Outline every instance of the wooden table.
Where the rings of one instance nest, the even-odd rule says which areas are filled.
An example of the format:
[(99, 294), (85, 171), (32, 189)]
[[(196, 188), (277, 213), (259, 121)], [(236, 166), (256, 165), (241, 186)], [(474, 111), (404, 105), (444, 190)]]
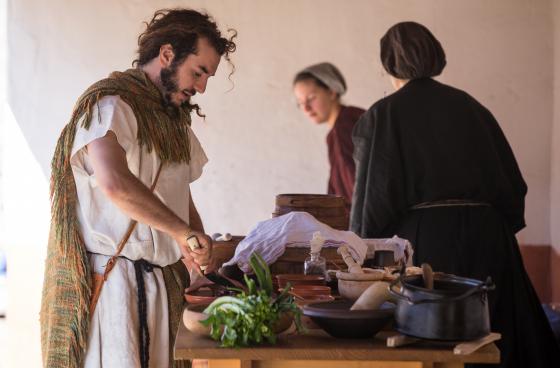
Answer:
[(427, 342), (396, 348), (387, 348), (385, 338), (394, 332), (383, 331), (372, 339), (336, 339), (314, 329), (310, 335), (288, 335), (280, 336), (276, 345), (269, 345), (237, 349), (220, 348), (216, 342), (208, 338), (193, 334), (181, 323), (174, 349), (176, 360), (193, 359), (207, 359), (209, 368), (283, 368), (294, 367), (317, 368), (413, 368), (454, 368), (463, 367), (465, 363), (498, 363), (500, 356), (499, 351), (493, 343), (488, 345), (469, 355), (453, 355), (453, 346), (434, 345)]

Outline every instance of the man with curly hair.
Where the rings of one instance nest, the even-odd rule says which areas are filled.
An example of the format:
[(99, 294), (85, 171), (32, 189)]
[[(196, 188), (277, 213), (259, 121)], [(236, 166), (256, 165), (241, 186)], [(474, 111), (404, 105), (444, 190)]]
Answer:
[[(199, 107), (191, 102), (191, 96), (205, 92), (208, 79), (215, 74), (222, 56), (229, 62), (229, 54), (235, 51), (234, 35), (229, 39), (222, 36), (213, 19), (206, 14), (187, 9), (158, 10), (138, 39), (138, 58), (133, 63), (134, 68), (123, 72), (115, 72), (88, 88), (77, 102), (70, 120), (60, 136), (52, 163), (51, 193), (52, 201), (52, 222), (46, 266), (41, 313), (41, 330), (44, 367), (166, 367), (175, 365), (171, 350), (182, 310), (183, 292), (188, 282), (188, 273), (202, 273), (200, 266), (209, 263), (212, 243), (204, 230), (190, 193), (189, 184), (200, 176), (208, 158), (190, 127), (192, 110), (200, 114)], [(201, 248), (190, 249), (186, 239), (195, 237)], [(98, 295), (97, 303), (91, 303), (92, 295)]]

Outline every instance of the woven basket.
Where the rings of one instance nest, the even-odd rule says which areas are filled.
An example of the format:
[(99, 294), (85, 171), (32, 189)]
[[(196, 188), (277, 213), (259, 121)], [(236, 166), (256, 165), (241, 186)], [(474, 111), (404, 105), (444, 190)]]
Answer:
[(306, 212), (312, 215), (319, 221), (339, 230), (348, 230), (349, 221), (348, 214), (344, 205), (344, 198), (340, 196), (319, 194), (280, 194), (276, 196), (276, 205), (275, 210), (272, 214), (273, 218), (290, 212), (297, 211)]

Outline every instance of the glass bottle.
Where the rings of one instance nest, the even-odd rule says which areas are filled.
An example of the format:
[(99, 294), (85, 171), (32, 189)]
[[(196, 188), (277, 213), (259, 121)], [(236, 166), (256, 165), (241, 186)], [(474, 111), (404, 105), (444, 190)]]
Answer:
[(304, 265), (304, 275), (326, 275), (326, 259), (318, 253), (310, 253), (310, 256), (305, 260)]

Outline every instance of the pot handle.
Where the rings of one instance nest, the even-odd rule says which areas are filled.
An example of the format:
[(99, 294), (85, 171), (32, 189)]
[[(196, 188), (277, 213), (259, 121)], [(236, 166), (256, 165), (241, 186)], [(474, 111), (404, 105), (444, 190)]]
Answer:
[(414, 301), (410, 298), (399, 291), (395, 291), (394, 287), (397, 283), (402, 281), (402, 273), (401, 276), (395, 280), (390, 283), (389, 288), (389, 292), (398, 299), (403, 299), (410, 304), (414, 305), (418, 304), (437, 303), (442, 303), (453, 302), (461, 300), (466, 298), (480, 291), (491, 291), (495, 289), (495, 284), (492, 282), (491, 277), (488, 277), (485, 283), (483, 283), (476, 287), (472, 288), (468, 290), (464, 293), (458, 296), (454, 297), (443, 298), (433, 299), (422, 299)]

